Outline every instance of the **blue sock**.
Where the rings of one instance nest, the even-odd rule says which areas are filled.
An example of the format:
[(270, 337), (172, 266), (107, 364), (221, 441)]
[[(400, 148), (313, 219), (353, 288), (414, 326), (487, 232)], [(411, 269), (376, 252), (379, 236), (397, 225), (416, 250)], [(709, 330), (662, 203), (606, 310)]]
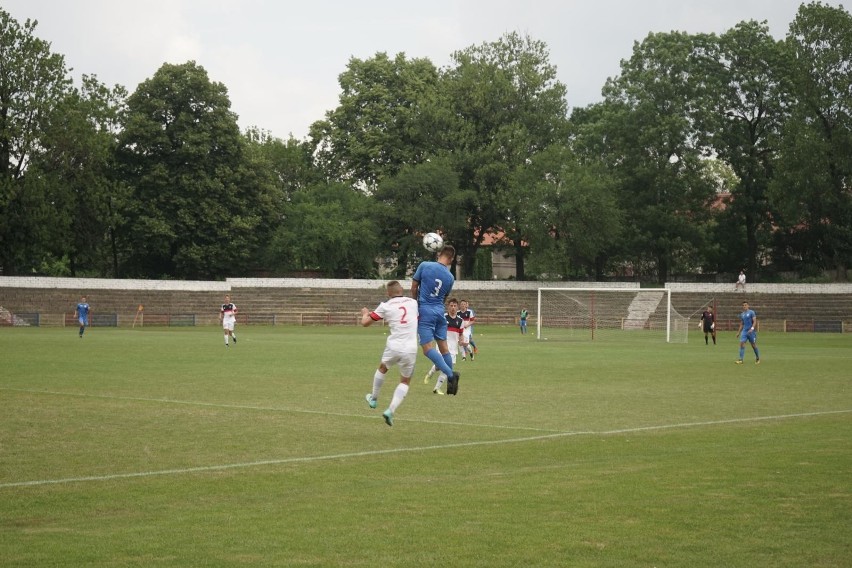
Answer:
[(760, 359), (759, 350), (755, 345), (754, 350), (754, 351), (756, 359)]
[(744, 346), (739, 348), (739, 360), (743, 360), (744, 356), (745, 349)]
[(448, 367), (453, 368), (452, 356), (449, 352), (447, 353), (442, 355), (443, 359)]
[(446, 363), (443, 357), (438, 350), (438, 349), (433, 347), (426, 354), (427, 358), (431, 360), (436, 367), (448, 377), (452, 377), (453, 373), (452, 367)]

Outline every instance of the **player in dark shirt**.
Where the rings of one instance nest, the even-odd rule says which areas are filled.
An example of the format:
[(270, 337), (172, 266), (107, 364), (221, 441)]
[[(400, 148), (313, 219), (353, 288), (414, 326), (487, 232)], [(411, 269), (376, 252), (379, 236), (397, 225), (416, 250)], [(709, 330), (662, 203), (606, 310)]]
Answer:
[[(453, 363), (455, 365), (460, 340), (465, 326), (465, 323), (458, 311), (458, 301), (454, 298), (450, 298), (447, 304), (447, 312), (445, 316), (447, 323), (447, 342), (449, 350)], [(445, 374), (441, 372), (433, 390), (434, 394), (444, 394), (440, 389), (446, 378)], [(428, 384), (432, 376), (438, 370), (434, 364), (424, 378), (424, 384)]]
[(705, 343), (707, 345), (709, 344), (708, 339), (708, 335), (712, 336), (713, 344), (716, 345), (715, 315), (714, 314), (711, 307), (707, 306), (704, 310), (700, 319), (699, 326), (702, 327), (704, 333)]

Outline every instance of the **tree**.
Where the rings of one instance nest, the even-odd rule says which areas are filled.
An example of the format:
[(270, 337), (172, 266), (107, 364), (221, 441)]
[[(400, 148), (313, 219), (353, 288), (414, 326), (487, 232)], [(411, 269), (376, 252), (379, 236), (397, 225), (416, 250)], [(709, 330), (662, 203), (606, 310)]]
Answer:
[(739, 225), (744, 229), (745, 245), (733, 250), (723, 269), (734, 272), (746, 265), (753, 276), (758, 273), (761, 244), (764, 248), (770, 243), (771, 217), (767, 191), (773, 176), (781, 128), (786, 116), (786, 109), (789, 104), (788, 83), (785, 79), (785, 47), (770, 35), (766, 23), (741, 22), (720, 37), (702, 36), (705, 51), (698, 64), (711, 86), (703, 94), (700, 106), (708, 111), (701, 116), (701, 127), (708, 135), (707, 143), (720, 159), (730, 166), (740, 182), (731, 188), (733, 198), (723, 214), (731, 218), (725, 225)]
[(120, 221), (119, 212), (126, 199), (124, 188), (115, 178), (114, 161), (119, 114), (126, 96), (125, 90), (118, 86), (111, 89), (98, 82), (95, 77), (84, 75), (81, 88), (72, 88), (51, 112), (41, 139), (41, 151), (30, 163), (28, 177), (40, 180), (52, 211), (50, 251), (65, 264), (64, 268), (71, 277), (83, 273), (117, 275), (118, 257), (114, 230)]
[(313, 148), (310, 142), (297, 140), (291, 135), (286, 141), (272, 136), (267, 132), (257, 128), (250, 128), (245, 132), (251, 168), (261, 170), (270, 176), (269, 183), (274, 184), (280, 193), (278, 197), (286, 202), (296, 193), (324, 180), (323, 173), (314, 166), (312, 152)]
[(376, 276), (376, 260), (381, 250), (373, 200), (364, 194), (354, 191), (346, 184), (337, 182), (328, 184), (321, 183), (294, 194), (291, 201), (284, 207), (284, 220), (273, 235), (270, 252), (279, 259), (275, 271), (282, 272), (318, 271), (326, 277), (371, 278)]
[(779, 210), (780, 239), (800, 261), (805, 272), (814, 272), (833, 267), (839, 279), (846, 280), (848, 267), (852, 259), (852, 124), (852, 16), (841, 7), (829, 7), (817, 1), (801, 6), (785, 40), (791, 54), (791, 74), (793, 102), (790, 119), (785, 123), (777, 175), (772, 187), (772, 198)]
[(463, 264), (462, 273), (468, 277), (473, 273), (476, 253), (487, 233), (504, 233), (507, 242), (515, 251), (517, 278), (524, 279), (525, 234), (537, 220), (524, 217), (530, 189), (511, 185), (512, 176), (529, 165), (529, 160), (566, 134), (567, 105), (565, 101), (565, 86), (556, 79), (556, 68), (549, 63), (549, 54), (545, 43), (512, 32), (505, 35), (497, 41), (467, 48), (452, 54), (455, 65), (442, 73), (441, 88), (442, 102), (448, 110), (442, 115), (447, 122), (440, 129), (439, 145), (452, 155), (462, 190), (471, 190), (473, 198), (465, 204), (468, 217), (467, 237), (460, 244)]
[(36, 21), (27, 20), (22, 26), (0, 7), (0, 243), (0, 270), (7, 275), (36, 269), (45, 257), (50, 241), (50, 231), (54, 221), (43, 183), (35, 179), (27, 180), (29, 164), (42, 150), (42, 136), (50, 116), (68, 92), (70, 84), (63, 56), (51, 52), (49, 43), (35, 37)]
[(531, 198), (526, 204), (524, 218), (537, 220), (527, 228), (526, 237), (531, 251), (530, 261), (538, 274), (544, 274), (551, 278), (592, 277), (597, 280), (603, 278), (605, 260), (622, 232), (623, 214), (618, 205), (616, 191), (616, 180), (600, 163), (585, 163), (564, 146), (555, 145), (536, 156), (528, 167), (520, 171), (514, 185), (528, 187)]
[(373, 217), (378, 219), (385, 250), (385, 263), (396, 266), (396, 276), (404, 279), (407, 269), (423, 259), (424, 255), (420, 240), (423, 233), (438, 230), (445, 236), (448, 244), (457, 243), (467, 235), (467, 219), (464, 206), (471, 199), (470, 192), (459, 190), (459, 180), (450, 159), (443, 157), (436, 157), (419, 164), (406, 166), (395, 176), (386, 180), (378, 186), (374, 199), (381, 205)]
[(423, 110), (429, 100), (435, 96), (438, 76), (437, 68), (427, 59), (407, 59), (402, 52), (391, 59), (384, 53), (379, 53), (371, 59), (363, 60), (351, 58), (344, 73), (338, 78), (341, 90), (339, 106), (326, 114), (326, 119), (312, 124), (310, 133), (320, 167), (333, 180), (347, 181), (356, 187), (371, 190), (382, 180), (397, 173), (404, 165), (417, 163), (425, 159), (428, 149), (420, 123)]
[(697, 71), (695, 39), (684, 32), (649, 34), (643, 42), (635, 44), (631, 59), (622, 62), (621, 76), (608, 80), (604, 90), (605, 101), (595, 114), (605, 125), (587, 131), (604, 135), (607, 159), (620, 179), (619, 202), (626, 215), (625, 244), (639, 274), (650, 264), (658, 281), (666, 281), (672, 269), (692, 270), (701, 240), (701, 220), (713, 195), (713, 186), (705, 176), (700, 160), (704, 152), (697, 128), (699, 108), (697, 93), (706, 88), (704, 76)]
[(252, 258), (265, 238), (262, 222), (267, 204), (257, 178), (245, 170), (245, 142), (240, 133), (224, 85), (211, 81), (202, 67), (191, 61), (180, 65), (164, 64), (151, 79), (144, 81), (128, 99), (123, 131), (119, 140), (119, 158), (125, 180), (132, 191), (124, 232), (125, 239), (132, 245), (127, 267), (135, 274), (146, 277), (215, 278), (242, 273), (252, 265)]

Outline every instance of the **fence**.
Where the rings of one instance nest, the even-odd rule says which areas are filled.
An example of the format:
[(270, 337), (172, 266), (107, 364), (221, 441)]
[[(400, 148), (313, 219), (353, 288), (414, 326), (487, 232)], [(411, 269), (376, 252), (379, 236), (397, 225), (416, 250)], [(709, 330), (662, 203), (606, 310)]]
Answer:
[[(206, 314), (179, 313), (175, 314), (134, 314), (100, 313), (90, 315), (89, 322), (92, 327), (190, 327), (219, 324), (218, 316)], [(288, 314), (238, 314), (236, 318), (237, 323), (243, 325), (275, 326), (280, 325), (319, 326), (360, 325), (360, 316), (355, 316), (351, 313), (329, 312), (303, 312)], [(22, 313), (7, 312), (0, 319), (0, 326), (33, 327), (71, 327), (80, 325), (72, 313), (61, 314), (32, 312)]]
[[(97, 327), (187, 327), (219, 325), (218, 315), (182, 313), (170, 314), (131, 314), (103, 313), (90, 316), (90, 325)], [(360, 315), (354, 315), (350, 312), (316, 311), (280, 314), (267, 313), (251, 314), (237, 314), (237, 324), (253, 326), (341, 326), (360, 325)], [(829, 333), (850, 333), (850, 325), (843, 320), (825, 319), (780, 320), (763, 318), (758, 321), (758, 331)], [(62, 314), (33, 312), (15, 313), (5, 311), (0, 318), (0, 326), (33, 327), (48, 327), (77, 326), (78, 322), (71, 313)], [(481, 325), (519, 325), (518, 318), (477, 316), (477, 323)], [(719, 319), (716, 323), (716, 331), (735, 331), (739, 325), (739, 320)], [(531, 315), (528, 319), (528, 325), (533, 328), (536, 324), (536, 317)]]

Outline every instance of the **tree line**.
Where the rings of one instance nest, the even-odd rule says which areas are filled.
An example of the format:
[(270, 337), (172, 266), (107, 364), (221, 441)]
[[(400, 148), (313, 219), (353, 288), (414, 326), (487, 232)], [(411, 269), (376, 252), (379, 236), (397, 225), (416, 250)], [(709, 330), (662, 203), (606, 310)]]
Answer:
[(813, 2), (801, 5), (784, 39), (773, 39), (765, 22), (744, 21), (722, 34), (649, 33), (621, 63), (620, 73), (603, 84), (601, 102), (570, 110), (545, 43), (517, 32), (454, 52), (449, 65), (439, 69), (428, 59), (378, 53), (370, 59), (351, 58), (339, 79), (339, 104), (312, 125), (307, 138), (283, 140), (256, 126), (241, 132), (224, 84), (213, 81), (199, 63), (165, 64), (131, 93), (119, 85), (109, 87), (90, 74), (74, 85), (62, 56), (36, 35), (37, 21), (18, 22), (0, 8), (0, 268), (5, 275), (28, 274), (116, 277), (210, 279), (256, 274), (283, 275), (306, 272), (333, 277), (377, 277), (380, 265), (387, 276), (402, 277), (425, 255), (418, 236), (437, 229), (457, 248), (463, 278), (489, 278), (484, 243), (490, 243), (514, 257), (518, 279), (604, 279), (619, 276), (661, 282), (680, 274), (736, 273), (745, 266), (753, 281), (789, 275), (846, 279), (852, 248), (852, 19), (845, 9)]

